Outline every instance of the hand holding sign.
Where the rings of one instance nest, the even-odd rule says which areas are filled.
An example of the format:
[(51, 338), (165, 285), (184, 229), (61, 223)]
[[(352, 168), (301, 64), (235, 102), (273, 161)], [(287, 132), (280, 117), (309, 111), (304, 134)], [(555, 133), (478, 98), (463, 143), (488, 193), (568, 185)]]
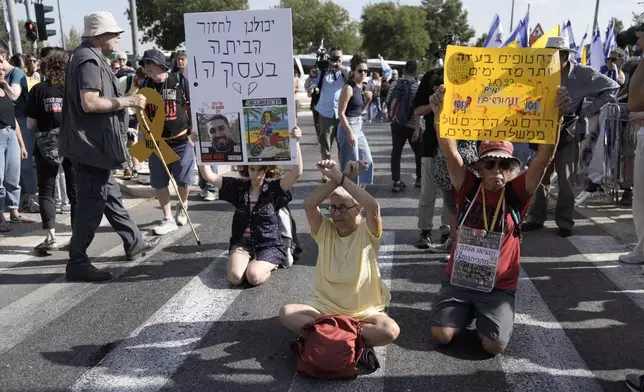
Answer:
[[(150, 88), (142, 88), (137, 95), (133, 96), (133, 102), (136, 102), (138, 107), (147, 105), (153, 107), (155, 111), (154, 118), (150, 120), (145, 110), (138, 110), (136, 114), (141, 128), (144, 130), (143, 134), (144, 138), (140, 140), (130, 148), (131, 155), (141, 161), (147, 160), (152, 153), (161, 154), (163, 159), (167, 163), (171, 163), (179, 160), (179, 156), (171, 149), (162, 137), (165, 120), (165, 116), (164, 103), (162, 97), (154, 90)], [(158, 150), (155, 150), (153, 139), (158, 145)]]

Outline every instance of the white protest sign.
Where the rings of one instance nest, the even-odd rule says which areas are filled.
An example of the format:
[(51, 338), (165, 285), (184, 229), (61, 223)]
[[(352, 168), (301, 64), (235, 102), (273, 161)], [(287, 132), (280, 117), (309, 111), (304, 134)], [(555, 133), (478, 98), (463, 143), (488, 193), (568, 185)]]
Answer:
[(199, 140), (196, 147), (199, 164), (291, 164), (296, 163), (295, 150), (295, 141), (289, 138), (289, 132), (295, 125), (294, 75), (292, 45), (292, 22), (290, 9), (272, 9), (268, 10), (192, 13), (184, 14), (188, 71), (193, 124), (197, 124)]

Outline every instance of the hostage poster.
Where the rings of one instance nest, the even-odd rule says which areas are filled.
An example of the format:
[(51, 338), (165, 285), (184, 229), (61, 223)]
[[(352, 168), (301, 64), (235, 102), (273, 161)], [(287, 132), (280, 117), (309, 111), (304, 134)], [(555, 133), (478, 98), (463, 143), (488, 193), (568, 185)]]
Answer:
[(257, 11), (233, 11), (184, 14), (187, 52), (193, 122), (198, 128), (197, 156), (199, 164), (291, 164), (296, 162), (294, 141), (289, 138), (289, 132), (295, 125), (291, 13), (290, 9), (273, 9)]

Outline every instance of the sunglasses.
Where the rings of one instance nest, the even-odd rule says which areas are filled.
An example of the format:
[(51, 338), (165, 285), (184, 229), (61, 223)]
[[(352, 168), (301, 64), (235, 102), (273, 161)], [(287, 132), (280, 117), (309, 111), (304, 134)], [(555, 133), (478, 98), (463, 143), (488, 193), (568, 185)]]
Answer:
[(608, 61), (614, 62), (618, 60), (619, 59), (614, 57), (610, 57), (605, 60)]
[(327, 208), (328, 211), (332, 214), (336, 212), (336, 211), (342, 214), (346, 213), (349, 209), (356, 207), (358, 205), (346, 206), (345, 204), (342, 204), (338, 205), (332, 205)]
[(357, 70), (356, 71), (356, 72), (365, 74), (369, 74), (369, 70), (365, 69), (359, 69)]
[(483, 165), (483, 167), (487, 170), (491, 170), (498, 166), (498, 168), (502, 171), (508, 171), (512, 167), (512, 163), (510, 160), (506, 159), (501, 159), (497, 160), (486, 160)]

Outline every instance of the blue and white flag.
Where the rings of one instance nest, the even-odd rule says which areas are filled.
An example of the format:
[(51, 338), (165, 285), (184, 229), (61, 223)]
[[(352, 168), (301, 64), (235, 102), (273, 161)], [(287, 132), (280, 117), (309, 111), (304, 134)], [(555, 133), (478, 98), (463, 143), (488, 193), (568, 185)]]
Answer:
[(604, 54), (605, 58), (608, 58), (611, 51), (615, 50), (617, 48), (616, 39), (616, 35), (614, 29), (614, 21), (613, 23), (609, 28), (607, 32), (606, 43), (605, 41), (604, 48)]
[(564, 25), (563, 29), (562, 30), (562, 35), (567, 36), (569, 40), (569, 45), (570, 49), (577, 50), (576, 42), (575, 41), (573, 31), (572, 29), (570, 20), (568, 20)]
[(589, 61), (588, 65), (594, 69), (599, 71), (601, 67), (605, 65), (605, 59), (604, 50), (601, 37), (601, 33), (599, 29), (596, 29), (593, 35), (593, 39), (591, 44), (589, 57)]
[(492, 21), (487, 37), (482, 47), (489, 48), (497, 48), (503, 46), (503, 30), (499, 15), (497, 13)]
[(587, 34), (588, 32), (586, 31), (579, 46), (575, 49), (577, 50), (576, 59), (577, 63), (582, 64), (582, 56), (585, 45), (585, 41), (587, 40)]
[(528, 30), (529, 30), (529, 7), (528, 10), (522, 22), (523, 24), (523, 28), (520, 33), (520, 47), (527, 48), (531, 47), (530, 46), (529, 36), (530, 34)]

